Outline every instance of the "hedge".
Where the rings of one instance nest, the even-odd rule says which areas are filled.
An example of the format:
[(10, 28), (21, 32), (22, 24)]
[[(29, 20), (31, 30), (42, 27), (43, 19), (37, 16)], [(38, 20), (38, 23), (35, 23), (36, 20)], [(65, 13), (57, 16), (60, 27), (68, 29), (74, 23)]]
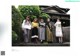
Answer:
[[(15, 8), (15, 6), (12, 6), (12, 29), (18, 36), (18, 40), (21, 40), (22, 34), (21, 23), (22, 25), (22, 19), (24, 19), (22, 15), (21, 14), (18, 9)], [(14, 36), (13, 32), (12, 33)]]

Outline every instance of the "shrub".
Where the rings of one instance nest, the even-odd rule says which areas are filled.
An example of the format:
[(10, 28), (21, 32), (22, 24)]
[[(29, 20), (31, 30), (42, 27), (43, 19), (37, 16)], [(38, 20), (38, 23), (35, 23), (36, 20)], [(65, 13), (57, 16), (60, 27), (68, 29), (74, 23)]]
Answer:
[(39, 17), (39, 16), (41, 13), (39, 6), (32, 6), (20, 5), (18, 8), (25, 19), (27, 15), (28, 16), (34, 16)]
[(12, 31), (12, 42), (15, 43), (17, 42), (18, 38), (18, 36), (15, 31)]
[(34, 18), (38, 18), (36, 16), (32, 15), (33, 16), (30, 16), (32, 22), (34, 19)]
[(15, 31), (15, 32), (18, 36), (18, 40), (20, 40), (22, 36), (22, 32), (21, 25), (23, 17), (22, 16), (18, 9), (15, 8), (15, 6), (12, 6), (12, 30)]
[(45, 21), (49, 18), (51, 17), (47, 14), (45, 13), (43, 13), (39, 16), (45, 20), (43, 21)]

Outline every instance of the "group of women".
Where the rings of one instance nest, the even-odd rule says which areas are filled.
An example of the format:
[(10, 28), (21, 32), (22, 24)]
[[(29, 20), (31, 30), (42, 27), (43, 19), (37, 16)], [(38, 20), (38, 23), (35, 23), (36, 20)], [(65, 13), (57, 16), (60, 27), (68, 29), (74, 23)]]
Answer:
[(36, 18), (34, 18), (34, 19), (31, 23), (30, 18), (28, 15), (24, 21), (23, 19), (22, 28), (22, 29), (24, 33), (23, 32), (24, 38), (24, 40), (27, 44), (28, 42), (37, 43), (43, 43), (44, 41), (47, 42), (57, 42), (62, 43), (63, 41), (63, 36), (62, 32), (61, 23), (59, 19), (57, 19), (56, 23), (55, 23), (51, 21), (49, 20), (51, 19), (47, 19), (47, 20), (46, 24), (42, 18), (39, 19), (39, 20)]

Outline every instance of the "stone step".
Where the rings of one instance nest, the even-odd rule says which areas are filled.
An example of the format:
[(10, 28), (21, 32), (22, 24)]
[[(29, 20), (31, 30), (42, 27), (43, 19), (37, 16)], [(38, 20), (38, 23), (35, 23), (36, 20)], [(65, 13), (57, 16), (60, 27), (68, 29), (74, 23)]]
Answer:
[(11, 46), (70, 46), (70, 42), (67, 42), (63, 43), (16, 43)]

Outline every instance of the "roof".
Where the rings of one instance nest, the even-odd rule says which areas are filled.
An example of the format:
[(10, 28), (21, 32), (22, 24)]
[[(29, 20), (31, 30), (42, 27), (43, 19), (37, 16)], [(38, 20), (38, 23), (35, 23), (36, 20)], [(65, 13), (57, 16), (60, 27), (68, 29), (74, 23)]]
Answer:
[(50, 13), (44, 12), (50, 15), (62, 16), (69, 17), (70, 17), (70, 14), (66, 14), (56, 13)]
[(46, 10), (50, 10), (50, 9), (58, 11), (60, 13), (64, 13), (65, 14), (71, 9), (67, 8), (62, 8), (56, 5), (54, 6), (40, 6), (41, 8), (45, 8), (41, 10), (45, 12)]

